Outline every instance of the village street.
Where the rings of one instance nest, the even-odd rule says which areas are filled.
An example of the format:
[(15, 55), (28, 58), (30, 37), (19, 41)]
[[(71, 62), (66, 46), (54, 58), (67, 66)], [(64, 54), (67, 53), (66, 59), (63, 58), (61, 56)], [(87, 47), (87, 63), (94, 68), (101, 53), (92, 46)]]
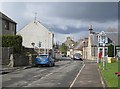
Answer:
[(71, 84), (75, 78), (78, 73), (81, 69), (83, 65), (83, 62), (81, 61), (74, 61), (70, 59), (65, 59), (67, 60), (62, 60), (58, 62), (57, 61), (55, 67), (34, 67), (23, 70), (17, 70), (13, 72), (6, 74), (2, 75), (2, 81), (3, 87), (70, 87)]

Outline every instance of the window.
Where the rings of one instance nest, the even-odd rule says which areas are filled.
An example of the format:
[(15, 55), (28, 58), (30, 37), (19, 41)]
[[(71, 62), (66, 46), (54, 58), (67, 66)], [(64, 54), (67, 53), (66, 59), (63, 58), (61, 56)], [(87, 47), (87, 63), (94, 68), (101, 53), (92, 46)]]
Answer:
[(11, 26), (11, 30), (14, 31), (15, 31), (15, 24), (12, 23)]
[(5, 21), (5, 25), (4, 25), (6, 30), (9, 30), (9, 22), (7, 21)]

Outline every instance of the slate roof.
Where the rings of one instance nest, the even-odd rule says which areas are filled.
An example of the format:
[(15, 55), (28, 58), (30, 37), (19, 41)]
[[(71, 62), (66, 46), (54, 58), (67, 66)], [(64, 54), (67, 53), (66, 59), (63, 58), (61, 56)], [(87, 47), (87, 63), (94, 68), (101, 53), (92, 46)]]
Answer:
[(86, 38), (79, 40), (77, 44), (74, 49), (79, 50), (83, 51), (81, 50), (83, 50), (84, 43), (83, 45), (83, 39), (85, 41), (85, 47), (89, 46), (88, 45), (88, 38)]
[(118, 33), (116, 32), (106, 32), (107, 37), (111, 40), (115, 42), (116, 45), (120, 45), (118, 43)]
[[(114, 41), (116, 45), (120, 45), (118, 43), (118, 33), (116, 32), (105, 32), (107, 37), (108, 37), (108, 44), (113, 42)], [(98, 39), (97, 34), (99, 33), (94, 34), (90, 35), (91, 39), (91, 45), (96, 45), (97, 47), (98, 43)]]
[(1, 12), (0, 13), (0, 18), (7, 20), (13, 23), (17, 23), (14, 21), (10, 18)]

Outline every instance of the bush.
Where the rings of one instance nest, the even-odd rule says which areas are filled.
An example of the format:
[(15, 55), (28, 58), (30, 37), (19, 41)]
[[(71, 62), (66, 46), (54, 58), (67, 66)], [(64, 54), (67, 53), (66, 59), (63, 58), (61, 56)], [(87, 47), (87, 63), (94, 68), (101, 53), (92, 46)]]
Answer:
[(2, 38), (2, 47), (13, 47), (14, 51), (14, 53), (21, 53), (22, 47), (22, 37), (17, 35), (3, 35)]
[(108, 57), (114, 57), (114, 47), (111, 43), (108, 47)]
[(111, 58), (111, 61), (112, 63), (117, 61), (117, 58)]

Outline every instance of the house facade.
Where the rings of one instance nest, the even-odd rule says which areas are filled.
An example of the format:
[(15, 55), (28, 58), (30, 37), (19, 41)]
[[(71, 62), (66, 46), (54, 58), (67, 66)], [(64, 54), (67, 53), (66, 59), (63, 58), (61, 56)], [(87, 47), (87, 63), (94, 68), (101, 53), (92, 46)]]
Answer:
[(75, 41), (71, 38), (73, 37), (68, 36), (67, 38), (66, 36), (66, 41), (64, 43), (68, 48), (67, 52), (67, 56), (70, 56), (72, 58), (74, 53)]
[[(6, 15), (1, 12), (0, 13), (0, 36), (5, 35), (15, 35), (16, 33), (16, 26), (18, 24)], [(2, 44), (0, 44), (0, 65), (7, 65), (9, 62), (10, 54), (14, 53), (13, 52), (13, 48), (11, 47), (2, 47)], [(2, 39), (0, 40), (1, 41), (2, 41)], [(1, 43), (3, 42), (0, 42)]]
[(55, 35), (51, 32), (44, 26), (38, 21), (36, 20), (34, 20), (31, 22), (22, 29), (21, 30), (17, 32), (17, 34), (22, 36), (23, 37), (23, 41), (22, 45), (26, 48), (33, 48), (33, 45), (35, 49), (40, 49), (42, 51), (49, 52), (47, 51), (53, 48), (54, 36)]
[(83, 39), (80, 39), (77, 43), (74, 48), (74, 54), (77, 53), (81, 53), (79, 54), (83, 55), (82, 51), (83, 45)]
[[(99, 33), (95, 32), (94, 33), (92, 28), (93, 27), (89, 28), (88, 42), (88, 45), (84, 46), (83, 47), (83, 55), (84, 59), (90, 60), (94, 60), (98, 59), (99, 55), (99, 53), (103, 53), (103, 46), (100, 40), (99, 42), (99, 39), (101, 39), (101, 36), (98, 34), (103, 33), (107, 36), (106, 37), (105, 40), (106, 38), (105, 52), (104, 50), (105, 56), (107, 56), (108, 46), (110, 44), (114, 44), (112, 45), (118, 46), (118, 33), (116, 32), (105, 32), (103, 31)], [(87, 44), (85, 40), (85, 43), (83, 44)]]
[(1, 28), (0, 28), (2, 32), (1, 31), (0, 35), (15, 35), (16, 33), (16, 27), (17, 23), (7, 16), (1, 12), (0, 13), (0, 24)]

